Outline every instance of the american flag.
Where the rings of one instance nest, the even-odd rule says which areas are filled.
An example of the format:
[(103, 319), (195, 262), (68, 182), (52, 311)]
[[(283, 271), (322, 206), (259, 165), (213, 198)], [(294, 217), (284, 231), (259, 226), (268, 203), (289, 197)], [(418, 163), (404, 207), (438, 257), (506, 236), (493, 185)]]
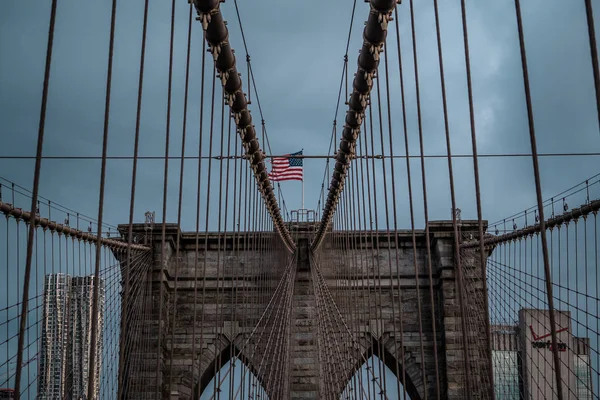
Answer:
[(301, 151), (280, 157), (276, 157), (272, 159), (273, 166), (272, 170), (269, 174), (269, 178), (273, 181), (296, 180), (303, 180), (303, 158), (296, 158), (293, 156), (303, 155), (302, 149)]

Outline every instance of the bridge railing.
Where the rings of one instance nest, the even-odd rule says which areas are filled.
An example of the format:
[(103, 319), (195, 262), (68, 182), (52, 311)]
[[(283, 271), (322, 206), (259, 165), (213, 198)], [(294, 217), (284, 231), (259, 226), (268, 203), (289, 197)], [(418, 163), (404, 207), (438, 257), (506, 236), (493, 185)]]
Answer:
[[(87, 397), (88, 375), (79, 372), (91, 369), (89, 338), (94, 333), (98, 339), (93, 376), (95, 380), (94, 391), (96, 398), (102, 393), (108, 397), (117, 397), (121, 324), (123, 319), (133, 319), (141, 310), (129, 310), (127, 315), (121, 315), (123, 283), (123, 272), (128, 268), (132, 282), (137, 282), (150, 265), (151, 252), (142, 235), (136, 236), (130, 249), (131, 264), (126, 266), (127, 244), (113, 226), (105, 225), (100, 239), (95, 235), (96, 221), (52, 202), (39, 203), (34, 213), (19, 207), (28, 204), (31, 194), (17, 188), (3, 185), (0, 203), (0, 238), (2, 258), (0, 265), (0, 374), (0, 387), (14, 387), (17, 372), (20, 368), (20, 395), (24, 398), (57, 398), (65, 395)], [(28, 228), (35, 225), (32, 248), (32, 266), (30, 275), (26, 279), (25, 268)], [(23, 326), (24, 342), (20, 363), (18, 340), (21, 323)], [(98, 290), (99, 310), (95, 315), (92, 308), (94, 289)], [(100, 252), (99, 280), (95, 276), (95, 258)], [(29, 282), (29, 293), (23, 305), (23, 294), (25, 279)], [(96, 319), (96, 332), (92, 333), (91, 322)]]
[[(521, 395), (526, 397), (535, 396), (549, 398), (558, 397), (553, 357), (558, 354), (564, 398), (597, 398), (600, 379), (600, 346), (599, 337), (600, 286), (598, 216), (599, 200), (586, 200), (585, 204), (551, 216), (545, 223), (551, 276), (547, 277), (545, 273), (540, 231), (542, 227), (537, 218), (530, 217), (534, 223), (518, 229), (512, 218), (495, 225), (483, 239), (488, 258), (486, 269), (486, 289), (488, 293), (496, 398)], [(479, 240), (467, 235), (461, 245), (461, 254), (468, 258), (479, 252)], [(553, 300), (558, 344), (555, 349), (551, 337), (548, 285)], [(469, 304), (474, 302), (474, 293), (483, 288), (465, 278), (465, 294)], [(479, 316), (473, 314), (472, 319), (476, 321)]]

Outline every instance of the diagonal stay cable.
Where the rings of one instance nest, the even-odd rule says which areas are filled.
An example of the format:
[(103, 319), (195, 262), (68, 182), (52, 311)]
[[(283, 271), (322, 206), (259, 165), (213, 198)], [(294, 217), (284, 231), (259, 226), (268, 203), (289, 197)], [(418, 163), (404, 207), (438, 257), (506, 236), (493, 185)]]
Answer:
[[(344, 328), (351, 339), (356, 348), (360, 349), (361, 347), (348, 326), (332, 295), (328, 285), (325, 281), (318, 263), (315, 259), (313, 254), (311, 253), (310, 257), (311, 261), (311, 265), (315, 267), (314, 272), (318, 278), (320, 284), (321, 290), (325, 289), (326, 299), (328, 303), (332, 304), (335, 311), (341, 321)], [(382, 393), (387, 400), (387, 396), (383, 390), (383, 389), (378, 382), (377, 385)], [(367, 364), (368, 362), (364, 354), (360, 352), (362, 360)], [(373, 368), (368, 370), (373, 376), (375, 379)], [(377, 382), (376, 378), (373, 382)]]
[[(261, 315), (261, 316), (250, 333), (249, 333), (248, 337), (244, 342), (243, 346), (239, 349), (235, 355), (235, 359), (239, 359), (244, 350), (248, 345), (250, 341), (260, 326), (263, 320), (267, 314), (271, 309), (271, 305), (273, 305), (280, 292), (280, 289), (283, 289), (284, 282), (290, 281), (290, 277), (292, 269), (295, 259), (294, 257), (290, 257), (290, 259), (282, 276), (274, 292)], [(221, 379), (218, 383), (219, 388), (228, 376), (231, 370), (229, 370), (221, 377)], [(261, 334), (265, 332), (261, 332)]]

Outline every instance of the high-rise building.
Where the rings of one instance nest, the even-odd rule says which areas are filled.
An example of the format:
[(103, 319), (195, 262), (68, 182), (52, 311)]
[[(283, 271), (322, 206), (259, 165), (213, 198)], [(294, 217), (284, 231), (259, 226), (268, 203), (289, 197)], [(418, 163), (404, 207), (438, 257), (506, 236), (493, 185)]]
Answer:
[(94, 373), (96, 386), (94, 399), (99, 395), (99, 377), (101, 366), (104, 296), (104, 280), (99, 280), (99, 304), (97, 317), (97, 344), (95, 349), (90, 349), (92, 326), (93, 293), (95, 285), (95, 276), (74, 277), (61, 273), (46, 275), (45, 280), (43, 302), (43, 314), (41, 339), (41, 351), (39, 363), (38, 399), (54, 399), (59, 398), (86, 399), (89, 373), (89, 362), (91, 351), (95, 351), (96, 364)]
[[(494, 375), (495, 398), (499, 400), (540, 399), (555, 398), (556, 388), (553, 354), (549, 326), (549, 314), (547, 310), (523, 309), (519, 311), (519, 324), (515, 326), (511, 325), (492, 325), (492, 356)], [(573, 336), (570, 313), (565, 311), (556, 311), (557, 338), (563, 385), (563, 399), (593, 399), (591, 376), (590, 339)]]

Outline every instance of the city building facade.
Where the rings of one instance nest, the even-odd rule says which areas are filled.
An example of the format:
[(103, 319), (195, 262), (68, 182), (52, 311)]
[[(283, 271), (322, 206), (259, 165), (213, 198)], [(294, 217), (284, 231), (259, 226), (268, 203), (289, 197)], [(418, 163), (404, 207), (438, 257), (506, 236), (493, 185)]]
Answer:
[[(518, 325), (492, 325), (492, 353), (495, 395), (497, 400), (510, 400), (529, 399), (533, 400), (555, 398), (556, 388), (552, 346), (550, 334), (549, 314), (547, 310), (529, 309), (520, 309)], [(591, 378), (590, 339), (573, 336), (570, 312), (556, 311), (557, 337), (563, 387), (563, 399), (592, 399), (594, 394)]]
[[(41, 336), (41, 351), (39, 365), (38, 400), (59, 398), (80, 399), (86, 398), (89, 373), (90, 346), (92, 329), (92, 312), (93, 294), (96, 278), (92, 276), (76, 277), (61, 273), (46, 275), (44, 285), (42, 331)], [(104, 281), (99, 279), (99, 305), (97, 319), (97, 347), (93, 350), (96, 354), (95, 381), (97, 386), (94, 391), (97, 399), (99, 392), (99, 377), (102, 361), (102, 338), (104, 315)]]

